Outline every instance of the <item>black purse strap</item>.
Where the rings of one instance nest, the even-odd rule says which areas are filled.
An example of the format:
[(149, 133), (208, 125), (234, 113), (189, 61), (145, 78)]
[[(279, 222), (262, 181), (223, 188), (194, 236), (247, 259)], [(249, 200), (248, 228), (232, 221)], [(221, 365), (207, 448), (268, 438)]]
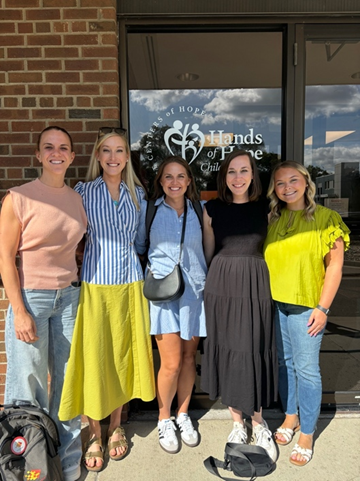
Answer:
[(179, 259), (177, 264), (179, 265), (180, 263), (182, 252), (185, 234), (186, 221), (187, 215), (187, 200), (185, 196), (184, 198), (184, 213), (183, 222), (181, 239), (180, 244), (180, 248)]

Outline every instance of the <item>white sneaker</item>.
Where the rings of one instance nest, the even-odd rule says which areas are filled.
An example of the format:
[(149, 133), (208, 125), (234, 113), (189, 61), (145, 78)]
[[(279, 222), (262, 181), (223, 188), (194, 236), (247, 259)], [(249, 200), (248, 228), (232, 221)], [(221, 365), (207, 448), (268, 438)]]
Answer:
[(194, 428), (191, 420), (187, 413), (180, 413), (176, 419), (176, 423), (179, 428), (181, 434), (181, 438), (184, 443), (190, 447), (196, 447), (199, 443), (199, 437), (197, 432)]
[(246, 444), (247, 440), (247, 431), (244, 425), (240, 422), (234, 422), (234, 424), (233, 429), (228, 437), (228, 442), (242, 444)]
[(259, 424), (253, 427), (253, 432), (256, 441), (256, 445), (261, 447), (265, 449), (274, 462), (276, 462), (278, 455), (277, 449), (271, 433), (265, 420), (263, 420), (262, 424)]
[(167, 452), (172, 454), (177, 453), (179, 449), (179, 445), (178, 440), (175, 433), (176, 429), (175, 425), (171, 419), (163, 419), (165, 420), (158, 421), (158, 425), (159, 441), (161, 447)]

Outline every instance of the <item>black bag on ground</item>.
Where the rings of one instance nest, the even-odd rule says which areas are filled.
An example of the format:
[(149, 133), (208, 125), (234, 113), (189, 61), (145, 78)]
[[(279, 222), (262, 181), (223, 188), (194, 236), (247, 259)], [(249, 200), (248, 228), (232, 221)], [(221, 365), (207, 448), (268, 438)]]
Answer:
[(247, 445), (248, 444), (227, 443), (225, 448), (224, 461), (219, 461), (211, 456), (204, 461), (204, 465), (209, 472), (224, 480), (228, 480), (231, 478), (223, 478), (218, 472), (217, 468), (221, 468), (233, 472), (233, 474), (239, 477), (245, 477), (250, 478), (249, 481), (253, 481), (259, 476), (264, 476), (271, 473), (276, 469), (276, 465), (270, 457), (265, 449), (259, 446)]
[(0, 406), (5, 408), (0, 413), (0, 481), (23, 481), (27, 480), (46, 481), (64, 481), (58, 450), (60, 443), (56, 424), (43, 410), (30, 404), (21, 403), (10, 405)]

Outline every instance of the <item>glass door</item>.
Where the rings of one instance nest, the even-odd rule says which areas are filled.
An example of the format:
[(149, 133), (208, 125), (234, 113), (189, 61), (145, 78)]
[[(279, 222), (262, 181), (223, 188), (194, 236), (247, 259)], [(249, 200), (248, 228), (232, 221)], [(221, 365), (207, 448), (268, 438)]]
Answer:
[[(153, 180), (161, 160), (170, 155), (179, 155), (186, 159), (191, 167), (202, 198), (208, 199), (216, 196), (216, 176), (224, 157), (236, 147), (248, 150), (254, 157), (260, 170), (265, 196), (272, 164), (281, 158), (282, 146), (282, 97), (283, 31), (210, 31), (165, 32), (141, 31), (129, 31), (127, 37), (129, 126), (132, 158), (138, 158), (142, 177), (151, 193)], [(200, 389), (200, 380), (198, 376), (191, 405), (212, 405)], [(155, 370), (158, 366), (158, 354), (155, 348), (154, 352)], [(198, 354), (198, 375), (201, 371), (200, 358)]]
[(358, 404), (360, 399), (360, 172), (360, 35), (358, 27), (350, 26), (305, 26), (305, 80), (304, 162), (316, 184), (316, 201), (340, 213), (351, 230), (351, 249), (345, 255), (345, 263), (342, 283), (332, 307), (321, 351), (321, 365), (323, 381), (323, 403)]
[(188, 161), (193, 171), (199, 191), (204, 199), (214, 196), (216, 189), (216, 176), (225, 155), (236, 147), (249, 150), (256, 160), (261, 171), (263, 183), (267, 185), (271, 164), (281, 158), (282, 72), (282, 31), (267, 31), (217, 32), (213, 30), (198, 32), (129, 32), (127, 37), (128, 53), (128, 77), (130, 130), (131, 148), (139, 153), (142, 168), (150, 189), (158, 165), (168, 155), (180, 155)]

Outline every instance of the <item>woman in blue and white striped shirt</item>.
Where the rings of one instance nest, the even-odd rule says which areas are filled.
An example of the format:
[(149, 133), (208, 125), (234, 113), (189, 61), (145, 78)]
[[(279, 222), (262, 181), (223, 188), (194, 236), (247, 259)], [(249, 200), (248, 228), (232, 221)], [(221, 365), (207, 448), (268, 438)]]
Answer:
[(132, 168), (128, 142), (122, 129), (101, 128), (92, 155), (85, 183), (79, 182), (74, 189), (82, 196), (88, 220), (87, 235), (83, 260), (81, 294), (75, 329), (59, 414), (61, 419), (68, 419), (80, 414), (88, 415), (90, 436), (85, 455), (85, 467), (91, 471), (100, 471), (103, 466), (103, 445), (101, 437), (100, 420), (110, 415), (110, 423), (108, 433), (108, 446), (110, 458), (117, 460), (125, 457), (128, 447), (124, 429), (120, 426), (122, 406), (135, 397), (150, 402), (155, 396), (155, 389), (148, 309), (148, 304), (142, 293), (143, 273), (135, 247), (140, 215), (140, 205), (146, 201), (142, 187)]

